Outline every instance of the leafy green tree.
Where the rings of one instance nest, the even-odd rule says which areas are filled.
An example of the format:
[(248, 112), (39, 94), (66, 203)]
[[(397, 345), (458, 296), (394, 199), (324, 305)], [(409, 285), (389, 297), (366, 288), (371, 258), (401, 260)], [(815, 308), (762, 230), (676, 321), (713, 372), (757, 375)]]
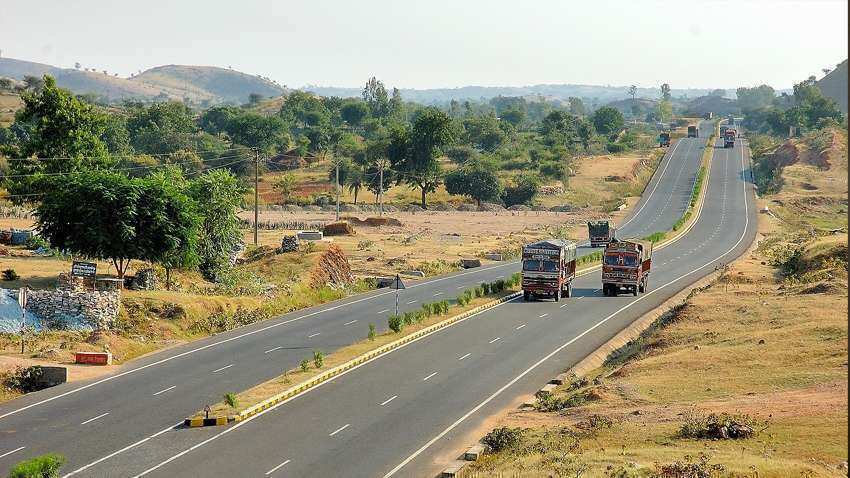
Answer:
[(476, 147), (486, 151), (493, 152), (505, 143), (507, 139), (496, 118), (491, 116), (480, 116), (464, 120), (463, 125), (468, 141)]
[(136, 151), (149, 154), (168, 154), (180, 150), (188, 150), (193, 148), (193, 136), (197, 129), (195, 123), (192, 111), (182, 103), (176, 102), (165, 102), (146, 105), (139, 103), (128, 103), (126, 106), (129, 112), (127, 120), (127, 127), (130, 138), (130, 143)]
[(740, 87), (736, 91), (738, 106), (745, 112), (750, 112), (770, 107), (773, 103), (776, 96), (774, 89), (768, 85), (761, 85), (753, 88)]
[(201, 129), (206, 132), (213, 135), (218, 135), (227, 132), (230, 122), (234, 117), (238, 116), (241, 112), (238, 108), (228, 105), (220, 105), (208, 109), (201, 115), (199, 123)]
[(390, 111), (389, 104), (389, 97), (384, 84), (373, 76), (367, 82), (362, 92), (362, 96), (364, 100), (369, 106), (372, 116), (379, 118), (384, 118), (388, 116)]
[(65, 462), (64, 456), (57, 454), (45, 454), (17, 463), (10, 471), (8, 477), (11, 478), (58, 478), (60, 475), (60, 468)]
[(109, 153), (113, 155), (128, 155), (132, 153), (132, 147), (130, 146), (129, 135), (126, 125), (126, 116), (119, 114), (105, 114), (104, 129), (101, 139), (106, 146)]
[(569, 106), (569, 110), (573, 115), (582, 116), (586, 115), (586, 109), (584, 104), (581, 98), (573, 97), (569, 97), (568, 100)]
[(530, 204), (538, 193), (540, 183), (540, 179), (536, 175), (528, 173), (523, 173), (513, 178), (513, 182), (505, 186), (503, 194), (503, 200), (507, 208), (517, 204)]
[(612, 138), (618, 134), (624, 127), (624, 119), (620, 111), (613, 107), (605, 106), (595, 111), (591, 118), (596, 131), (601, 135), (607, 136)]
[(539, 128), (539, 132), (546, 144), (566, 146), (572, 145), (576, 141), (578, 124), (578, 118), (568, 113), (556, 110), (549, 113), (542, 121)]
[(131, 261), (144, 255), (137, 241), (137, 208), (141, 191), (138, 183), (121, 174), (108, 171), (89, 171), (82, 173), (74, 173), (51, 183), (51, 194), (45, 195), (36, 210), (38, 228), (53, 247), (89, 257), (112, 260), (119, 278), (123, 277)]
[(391, 97), (389, 103), (390, 117), (397, 121), (403, 120), (405, 117), (405, 106), (401, 96), (400, 90), (396, 88), (393, 88)]
[(502, 186), (496, 173), (494, 165), (478, 160), (480, 161), (473, 161), (463, 167), (456, 170), (446, 175), (445, 182), (446, 190), (451, 194), (468, 196), (476, 201), (478, 206), (481, 206), (482, 201), (493, 201), (500, 198), (502, 191)]
[(670, 86), (666, 83), (665, 83), (660, 86), (662, 99), (665, 101), (669, 101), (672, 99)]
[(206, 172), (190, 183), (189, 193), (196, 203), (201, 216), (198, 243), (199, 269), (206, 278), (215, 281), (232, 266), (230, 259), (242, 242), (237, 213), (242, 197), (243, 191), (234, 175), (227, 171), (217, 169)]
[[(180, 150), (163, 157), (162, 158), (161, 163), (174, 165), (187, 174), (197, 173), (203, 170), (204, 166), (203, 162), (199, 155), (193, 151), (189, 150)], [(137, 174), (137, 176), (144, 176), (147, 174)]]
[(188, 183), (178, 168), (170, 168), (153, 173), (140, 181), (138, 204), (136, 210), (136, 244), (139, 250), (139, 258), (162, 265), (166, 272), (166, 288), (171, 288), (171, 271), (176, 268), (188, 268), (196, 266), (199, 260), (197, 253), (197, 241), (200, 223), (200, 215), (193, 200), (188, 196)]
[(362, 123), (370, 115), (370, 109), (368, 104), (364, 102), (355, 100), (351, 100), (346, 102), (341, 106), (340, 111), (341, 118), (349, 125), (355, 128), (359, 127)]
[(107, 146), (102, 139), (106, 125), (106, 118), (90, 105), (80, 101), (67, 91), (57, 87), (52, 77), (45, 75), (43, 87), (37, 92), (27, 92), (22, 95), (24, 106), (17, 113), (12, 129), (19, 139), (18, 152), (21, 156), (40, 158), (29, 161), (15, 161), (12, 165), (12, 176), (18, 176), (8, 183), (11, 194), (28, 194), (41, 192), (46, 186), (44, 174), (62, 174), (80, 170), (110, 167), (115, 163), (109, 156)]
[(244, 112), (232, 117), (227, 125), (226, 130), (233, 143), (259, 149), (267, 153), (272, 154), (278, 151), (287, 151), (291, 140), (286, 125), (279, 117), (263, 115), (251, 112)]
[(441, 148), (453, 141), (455, 132), (450, 118), (444, 113), (434, 108), (427, 108), (420, 113), (410, 128), (402, 127), (393, 128), (390, 135), (389, 156), (394, 168), (399, 174), (397, 181), (402, 181), (421, 190), (421, 207), (426, 208), (426, 194), (435, 190), (441, 181), (441, 169), (437, 157)]
[(523, 109), (515, 108), (511, 108), (504, 111), (500, 114), (500, 119), (506, 121), (515, 127), (519, 127), (525, 120), (527, 115), (526, 111)]
[(296, 182), (294, 174), (290, 173), (285, 173), (277, 179), (273, 184), (272, 188), (281, 195), (284, 203), (288, 201), (292, 195), (295, 189)]
[(447, 149), (445, 153), (448, 158), (458, 165), (463, 165), (470, 161), (479, 157), (479, 152), (471, 146), (463, 145), (458, 145)]
[(264, 98), (264, 96), (260, 94), (256, 93), (250, 93), (249, 96), (248, 105), (251, 106), (255, 106), (259, 104)]

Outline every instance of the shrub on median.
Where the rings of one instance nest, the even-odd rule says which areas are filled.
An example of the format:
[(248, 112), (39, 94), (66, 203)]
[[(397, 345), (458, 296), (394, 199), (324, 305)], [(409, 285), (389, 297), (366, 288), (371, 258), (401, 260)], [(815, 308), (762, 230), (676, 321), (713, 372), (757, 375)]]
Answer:
[(65, 460), (64, 456), (56, 454), (46, 454), (22, 461), (15, 465), (9, 472), (9, 478), (59, 478), (59, 471)]
[(393, 332), (398, 333), (403, 329), (404, 325), (403, 318), (399, 315), (394, 314), (388, 317), (388, 326)]

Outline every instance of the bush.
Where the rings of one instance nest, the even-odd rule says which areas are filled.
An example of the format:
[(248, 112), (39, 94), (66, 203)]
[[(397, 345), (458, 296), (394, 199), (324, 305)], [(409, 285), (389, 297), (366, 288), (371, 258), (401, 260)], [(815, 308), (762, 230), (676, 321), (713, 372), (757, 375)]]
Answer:
[(376, 337), (376, 328), (374, 324), (370, 323), (369, 325), (368, 323), (369, 331), (367, 336), (370, 341), (374, 341)]
[(535, 175), (525, 173), (515, 177), (513, 183), (506, 186), (503, 191), (502, 199), (506, 207), (508, 207), (519, 204), (528, 204), (532, 202), (538, 192), (540, 184), (539, 178)]
[(502, 426), (492, 430), (483, 437), (482, 442), (490, 451), (495, 452), (516, 448), (521, 443), (523, 430), (519, 428), (511, 428)]
[(308, 359), (303, 359), (300, 364), (300, 365), (302, 372), (306, 372), (310, 369), (309, 368), (310, 363)]
[(491, 292), (491, 287), (490, 283), (485, 283), (487, 282), (480, 284), (480, 287), (483, 291), (483, 295), (489, 295)]
[(229, 407), (233, 408), (237, 408), (238, 406), (238, 400), (236, 394), (232, 393), (227, 393), (223, 395), (223, 400)]
[(522, 280), (522, 276), (520, 272), (515, 272), (517, 273), (512, 274), (510, 279), (510, 285), (511, 287), (515, 287), (520, 285)]
[(20, 277), (16, 272), (14, 269), (7, 269), (3, 271), (2, 276), (4, 281), (14, 281), (19, 279)]
[(610, 153), (620, 153), (624, 152), (627, 148), (626, 145), (620, 143), (610, 142), (606, 144), (606, 150)]
[(473, 289), (475, 299), (476, 298), (480, 298), (485, 296), (486, 295), (484, 290), (483, 287), (479, 286)]
[(710, 439), (745, 439), (754, 436), (756, 432), (757, 421), (748, 415), (722, 413), (718, 414), (712, 413), (706, 416), (692, 414), (686, 418), (679, 431), (679, 436), (683, 438)]
[(403, 329), (404, 323), (402, 317), (399, 315), (392, 314), (394, 315), (389, 316), (388, 321), (388, 326), (393, 332), (398, 333)]
[(59, 471), (65, 460), (64, 456), (56, 454), (46, 454), (22, 461), (15, 465), (9, 472), (9, 478), (57, 478), (60, 476)]
[(564, 172), (564, 164), (557, 161), (548, 161), (541, 164), (539, 170), (540, 175), (546, 177), (550, 177), (556, 179), (562, 179)]
[(28, 393), (40, 390), (46, 387), (42, 385), (41, 380), (44, 374), (42, 367), (37, 365), (27, 367), (16, 367), (11, 373), (7, 374), (3, 380), (3, 386), (8, 389), (15, 390), (21, 393)]
[(29, 238), (25, 244), (26, 249), (31, 250), (36, 250), (40, 248), (45, 249), (49, 249), (50, 245), (48, 241), (40, 236), (34, 235)]
[(323, 352), (317, 350), (313, 352), (313, 361), (314, 365), (317, 369), (321, 369), (323, 367), (324, 363), (324, 356)]

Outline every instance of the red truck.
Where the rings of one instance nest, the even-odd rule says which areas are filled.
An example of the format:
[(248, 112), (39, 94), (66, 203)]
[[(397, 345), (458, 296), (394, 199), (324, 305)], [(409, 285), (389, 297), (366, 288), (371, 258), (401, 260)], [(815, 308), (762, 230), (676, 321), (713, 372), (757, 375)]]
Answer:
[(616, 240), (609, 242), (604, 251), (603, 256), (602, 274), (603, 296), (616, 296), (622, 290), (630, 291), (635, 296), (647, 290), (648, 277), (651, 270), (652, 242), (634, 239)]
[(729, 128), (727, 127), (723, 133), (724, 143), (724, 148), (729, 148), (733, 147), (737, 136), (737, 131), (733, 128)]
[(557, 302), (562, 297), (570, 297), (572, 289), (571, 283), (576, 273), (576, 243), (555, 239), (549, 239), (525, 245), (522, 251), (522, 281), (523, 297), (525, 301), (542, 296), (551, 297)]

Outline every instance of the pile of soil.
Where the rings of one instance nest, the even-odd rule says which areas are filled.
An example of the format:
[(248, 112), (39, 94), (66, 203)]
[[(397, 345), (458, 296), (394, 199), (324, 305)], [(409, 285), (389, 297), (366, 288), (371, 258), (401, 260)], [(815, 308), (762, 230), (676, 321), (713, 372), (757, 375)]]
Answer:
[(354, 235), (355, 231), (353, 227), (350, 223), (345, 221), (339, 222), (326, 224), (323, 228), (323, 233), (325, 236), (348, 235)]
[(328, 248), (321, 256), (311, 273), (311, 279), (310, 283), (312, 287), (317, 288), (324, 286), (329, 286), (335, 288), (343, 287), (351, 284), (354, 280), (351, 270), (350, 264), (343, 250), (337, 244), (331, 244)]

